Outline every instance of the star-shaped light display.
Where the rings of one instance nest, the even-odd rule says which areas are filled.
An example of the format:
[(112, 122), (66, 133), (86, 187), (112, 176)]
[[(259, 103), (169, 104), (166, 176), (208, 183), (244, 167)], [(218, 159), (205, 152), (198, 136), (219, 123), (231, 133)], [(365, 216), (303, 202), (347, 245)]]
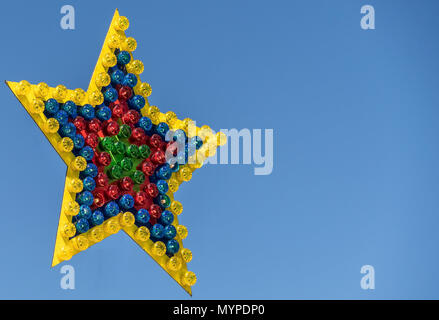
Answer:
[(128, 19), (119, 15), (116, 10), (87, 91), (80, 89), (70, 90), (62, 85), (51, 87), (44, 83), (32, 84), (24, 80), (20, 82), (7, 82), (7, 84), (43, 132), (68, 167), (52, 265), (57, 265), (122, 229), (190, 294), (196, 279), (195, 274), (186, 268), (192, 257), (191, 251), (183, 246), (182, 240), (187, 237), (188, 232), (185, 226), (179, 224), (178, 217), (182, 212), (182, 204), (173, 198), (181, 182), (191, 180), (193, 171), (202, 166), (205, 159), (215, 154), (217, 146), (226, 143), (226, 136), (220, 132), (216, 134), (207, 126), (197, 128), (190, 119), (179, 120), (173, 112), (161, 113), (157, 106), (150, 106), (147, 98), (151, 93), (151, 86), (138, 78), (144, 68), (142, 62), (134, 59), (132, 53), (137, 47), (135, 39), (126, 36), (125, 31), (129, 25)]

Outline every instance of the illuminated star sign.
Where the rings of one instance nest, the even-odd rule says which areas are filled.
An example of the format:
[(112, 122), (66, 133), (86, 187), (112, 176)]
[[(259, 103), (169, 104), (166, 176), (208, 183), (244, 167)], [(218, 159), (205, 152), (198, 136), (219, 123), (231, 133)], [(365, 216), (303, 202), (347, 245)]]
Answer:
[(220, 132), (215, 134), (208, 126), (195, 127), (190, 119), (179, 120), (173, 112), (161, 113), (157, 106), (150, 106), (147, 98), (151, 93), (151, 86), (138, 77), (144, 70), (143, 62), (134, 59), (132, 53), (138, 46), (134, 38), (126, 37), (125, 32), (129, 25), (128, 19), (119, 15), (116, 9), (87, 91), (80, 89), (70, 90), (62, 85), (51, 87), (44, 83), (32, 84), (24, 80), (18, 83), (7, 81), (7, 84), (59, 154), (68, 167), (52, 265), (57, 265), (122, 229), (190, 294), (196, 279), (195, 274), (186, 268), (192, 257), (191, 251), (183, 246), (182, 240), (187, 237), (188, 231), (184, 225), (179, 224), (178, 217), (183, 211), (182, 204), (173, 198), (181, 182), (191, 180), (193, 171), (202, 166), (205, 159), (215, 154), (216, 148), (226, 142), (226, 136)]

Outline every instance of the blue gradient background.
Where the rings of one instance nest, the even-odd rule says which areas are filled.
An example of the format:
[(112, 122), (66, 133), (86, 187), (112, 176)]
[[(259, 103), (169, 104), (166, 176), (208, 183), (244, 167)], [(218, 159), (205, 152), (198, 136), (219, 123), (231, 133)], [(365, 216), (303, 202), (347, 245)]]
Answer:
[[(177, 1), (82, 1), (8, 1), (2, 4), (0, 16), (2, 79), (17, 81), (25, 79), (33, 83), (44, 81), (53, 86), (63, 84), (70, 88), (82, 87), (86, 89), (115, 8), (130, 19), (128, 34), (139, 41), (135, 57), (144, 61), (145, 69), (142, 79), (152, 84), (153, 92), (149, 101), (165, 111), (174, 110), (180, 118), (190, 117), (217, 130), (221, 128), (274, 128), (274, 172), (268, 176), (255, 176), (251, 165), (208, 166), (196, 172), (191, 182), (182, 186), (176, 195), (185, 207), (180, 222), (187, 225), (190, 233), (184, 244), (195, 253), (189, 268), (197, 273), (199, 281), (193, 289), (195, 299), (226, 298), (283, 299), (340, 299), (439, 298), (439, 143), (439, 51), (438, 1), (263, 1), (199, 0)], [(0, 298), (40, 298), (77, 299), (82, 298), (185, 299), (189, 296), (122, 232), (76, 256), (69, 263), (76, 268), (76, 289), (72, 291), (60, 289), (60, 266), (50, 269), (63, 190), (66, 167), (6, 85), (0, 85), (3, 121), (0, 130), (2, 141), (0, 164), (1, 169)], [(365, 4), (375, 5), (377, 30), (365, 31), (360, 28), (360, 7)], [(367, 292), (360, 288), (360, 267), (367, 264), (374, 265), (376, 274), (376, 290)], [(76, 31), (62, 30), (60, 9), (66, 3), (76, 7)]]

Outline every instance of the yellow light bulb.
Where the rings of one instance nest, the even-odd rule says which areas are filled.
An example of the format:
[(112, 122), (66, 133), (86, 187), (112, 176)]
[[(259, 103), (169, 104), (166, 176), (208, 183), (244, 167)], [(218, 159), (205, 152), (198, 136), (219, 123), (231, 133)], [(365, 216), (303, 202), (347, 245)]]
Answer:
[(70, 260), (73, 255), (73, 251), (71, 247), (67, 245), (62, 247), (61, 247), (58, 253), (58, 255), (59, 259), (64, 260)]
[(103, 240), (104, 238), (104, 230), (102, 225), (98, 225), (100, 226), (96, 226), (89, 230), (88, 234), (88, 238), (91, 242), (96, 243)]
[(73, 140), (72, 139), (68, 137), (65, 137), (60, 140), (59, 145), (60, 149), (64, 152), (69, 152), (73, 150), (74, 146)]
[(42, 113), (44, 111), (45, 107), (44, 103), (41, 99), (35, 98), (32, 100), (31, 107), (31, 112), (37, 114)]
[(178, 225), (176, 228), (177, 232), (181, 239), (185, 239), (188, 235), (188, 231), (186, 227), (183, 225)]
[(139, 94), (140, 94), (145, 97), (149, 97), (150, 96), (152, 91), (151, 87), (148, 83), (144, 82), (140, 84), (138, 88)]
[(103, 56), (102, 61), (103, 66), (107, 68), (115, 66), (117, 62), (117, 58), (116, 57), (113, 53), (109, 52), (108, 52)]
[(137, 47), (137, 43), (135, 39), (131, 37), (129, 37), (125, 39), (122, 45), (122, 49), (130, 52), (134, 51)]
[(45, 124), (45, 128), (48, 133), (56, 133), (58, 131), (59, 127), (59, 122), (54, 118), (48, 118)]
[(69, 182), (68, 189), (70, 192), (77, 193), (81, 192), (83, 189), (83, 182), (78, 178), (71, 178)]
[(168, 111), (168, 113), (167, 111), (165, 115), (166, 121), (167, 123), (171, 125), (177, 118), (176, 114), (174, 112), (170, 111)]
[(182, 282), (187, 285), (190, 286), (196, 285), (195, 284), (197, 280), (195, 273), (191, 271), (184, 272)]
[(141, 226), (136, 230), (135, 235), (136, 240), (143, 242), (148, 240), (150, 237), (150, 232), (148, 228), (144, 226)]
[(75, 170), (79, 171), (83, 171), (86, 169), (87, 163), (86, 159), (85, 158), (81, 156), (78, 156), (74, 158), (71, 164), (72, 168)]
[(100, 91), (94, 90), (89, 93), (88, 100), (90, 104), (95, 105), (99, 105), (103, 103), (104, 99), (103, 95)]
[(191, 137), (195, 136), (197, 133), (197, 128), (194, 121), (193, 120), (189, 118), (185, 118), (183, 122), (184, 122), (184, 126), (185, 130), (186, 131), (188, 136)]
[(160, 111), (158, 107), (156, 106), (150, 106), (148, 109), (148, 113), (151, 117), (154, 114), (158, 114)]
[(124, 16), (120, 16), (115, 22), (114, 26), (116, 30), (123, 31), (125, 31), (129, 26), (129, 20)]
[(67, 88), (63, 85), (59, 85), (54, 89), (53, 96), (54, 98), (59, 101), (64, 101), (67, 95)]
[(150, 119), (154, 122), (158, 122), (160, 114), (160, 111), (158, 107), (154, 106), (150, 106), (148, 110), (148, 112)]
[(76, 216), (79, 212), (80, 208), (80, 205), (75, 201), (69, 201), (65, 206), (65, 211), (64, 211), (66, 215), (72, 216)]
[(108, 47), (111, 49), (116, 49), (120, 44), (120, 37), (116, 34), (114, 34), (110, 36), (107, 42)]
[(139, 60), (134, 60), (128, 64), (127, 67), (128, 72), (135, 73), (133, 74), (140, 75), (144, 70), (144, 64)]
[(25, 80), (23, 80), (18, 83), (17, 93), (21, 96), (25, 96), (24, 95), (28, 94), (31, 88), (31, 86), (29, 82)]
[(166, 251), (166, 246), (163, 242), (159, 241), (156, 241), (153, 246), (152, 250), (154, 254), (158, 256), (162, 256), (165, 255)]
[(226, 144), (227, 142), (227, 136), (223, 131), (222, 133), (221, 131), (216, 133), (216, 141), (217, 145), (222, 146)]
[(82, 251), (86, 250), (89, 246), (89, 241), (87, 237), (87, 236), (81, 234), (72, 239), (71, 242), (73, 243), (73, 247), (77, 250)]
[(76, 233), (76, 228), (74, 224), (72, 223), (67, 223), (63, 226), (62, 231), (63, 236), (68, 238), (73, 237)]
[(104, 223), (104, 229), (106, 233), (113, 234), (117, 233), (120, 229), (120, 225), (116, 218), (116, 217), (108, 219)]
[(34, 87), (34, 93), (36, 97), (43, 98), (43, 99), (48, 95), (49, 91), (49, 87), (46, 83), (42, 82), (35, 86)]
[(216, 142), (208, 142), (205, 146), (205, 153), (206, 157), (211, 157), (215, 155), (216, 154), (217, 146)]
[(192, 176), (192, 171), (188, 166), (184, 166), (179, 170), (178, 175), (179, 179), (182, 181), (186, 181), (186, 182), (191, 180)]
[(176, 256), (173, 256), (168, 260), (167, 265), (168, 269), (170, 269), (172, 271), (177, 271), (181, 268), (182, 264), (182, 262), (180, 258)]
[(169, 189), (172, 193), (174, 193), (178, 190), (179, 186), (179, 183), (177, 179), (171, 177), (168, 181), (168, 185)]
[(72, 97), (73, 102), (78, 105), (82, 105), (85, 98), (86, 94), (84, 90), (80, 88), (76, 88), (78, 89), (73, 90)]
[(108, 73), (102, 72), (103, 73), (99, 73), (96, 78), (95, 81), (96, 86), (101, 87), (107, 86), (109, 85), (111, 81), (110, 77)]
[(197, 151), (196, 154), (190, 157), (189, 157), (188, 161), (189, 165), (192, 169), (198, 169), (202, 167), (204, 163), (205, 159), (205, 157), (202, 153)]
[(171, 202), (170, 208), (171, 210), (174, 214), (179, 215), (182, 213), (183, 209), (183, 208), (182, 204), (178, 201), (175, 200)]
[(120, 215), (120, 223), (122, 227), (129, 227), (135, 224), (135, 219), (134, 215), (130, 212), (126, 212)]
[(180, 251), (182, 258), (184, 262), (189, 263), (192, 259), (192, 254), (191, 250), (190, 250), (186, 248), (182, 248)]

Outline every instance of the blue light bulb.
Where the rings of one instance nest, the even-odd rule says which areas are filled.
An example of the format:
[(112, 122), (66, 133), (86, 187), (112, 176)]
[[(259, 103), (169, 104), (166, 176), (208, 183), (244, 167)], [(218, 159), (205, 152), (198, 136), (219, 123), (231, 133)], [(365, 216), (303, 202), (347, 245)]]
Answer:
[(173, 136), (173, 140), (178, 142), (179, 143), (184, 144), (186, 141), (187, 137), (185, 131), (181, 129), (177, 129), (174, 133)]
[(83, 179), (83, 186), (84, 190), (88, 191), (92, 191), (94, 190), (96, 186), (96, 182), (95, 181), (91, 176), (88, 176)]
[(150, 230), (151, 237), (158, 239), (161, 239), (163, 236), (164, 228), (162, 224), (156, 223), (155, 226), (154, 224)]
[(67, 112), (61, 109), (54, 115), (54, 118), (58, 121), (60, 126), (67, 124), (68, 120), (68, 116)]
[(136, 86), (137, 82), (137, 76), (131, 73), (127, 73), (129, 74), (126, 74), (123, 81), (123, 85), (126, 85), (132, 88)]
[(79, 211), (79, 212), (77, 216), (78, 218), (82, 218), (89, 219), (91, 216), (92, 212), (89, 206), (87, 205), (81, 205)]
[(176, 159), (173, 164), (170, 164), (171, 171), (174, 172), (178, 172), (178, 171), (180, 167), (179, 163), (178, 163)]
[(87, 191), (82, 191), (81, 193), (77, 194), (76, 199), (77, 202), (81, 205), (85, 205), (90, 206), (93, 204), (94, 198), (91, 192)]
[(117, 56), (117, 63), (121, 65), (125, 65), (129, 63), (131, 59), (129, 52), (125, 51), (121, 51)]
[(169, 130), (169, 127), (167, 123), (161, 122), (156, 127), (156, 132), (163, 138), (165, 138), (166, 135)]
[(123, 81), (125, 76), (124, 72), (120, 70), (116, 70), (111, 73), (111, 83), (115, 85), (118, 84), (122, 84)]
[(85, 104), (85, 105), (79, 108), (79, 113), (84, 119), (89, 120), (93, 119), (95, 116), (95, 112), (94, 107), (89, 104)]
[(79, 232), (77, 233), (84, 233), (88, 231), (89, 229), (89, 225), (88, 221), (84, 218), (80, 219), (75, 223), (76, 230)]
[(79, 155), (83, 157), (88, 161), (92, 160), (94, 153), (93, 149), (89, 146), (85, 146), (79, 151)]
[(120, 207), (125, 210), (127, 210), (133, 208), (134, 204), (134, 198), (129, 194), (125, 194), (120, 198), (118, 202)]
[(156, 175), (158, 179), (167, 180), (171, 177), (172, 173), (170, 166), (167, 162), (156, 169)]
[(138, 122), (139, 127), (143, 129), (143, 130), (147, 132), (151, 130), (152, 128), (152, 124), (151, 120), (147, 117), (141, 117)]
[(92, 178), (96, 177), (98, 173), (98, 169), (96, 165), (93, 163), (88, 163), (84, 171), (82, 172), (81, 173), (82, 176), (92, 177)]
[(51, 98), (45, 102), (45, 112), (46, 112), (50, 115), (52, 115), (59, 111), (59, 104), (55, 99)]
[(191, 143), (196, 145), (195, 146), (195, 147), (197, 150), (200, 149), (203, 144), (203, 143), (202, 139), (198, 136), (195, 136), (191, 138)]
[(104, 214), (99, 210), (95, 210), (91, 216), (91, 221), (94, 226), (99, 225), (103, 223), (105, 218), (104, 219)]
[(145, 209), (139, 209), (136, 214), (135, 217), (136, 222), (140, 223), (141, 224), (145, 224), (149, 222), (150, 218), (149, 212)]
[(118, 95), (117, 90), (111, 87), (104, 92), (104, 98), (105, 102), (110, 103), (116, 101), (118, 99)]
[(166, 243), (167, 253), (170, 254), (176, 254), (179, 250), (179, 244), (177, 240), (173, 239), (171, 239)]
[(76, 104), (72, 101), (68, 100), (70, 101), (66, 101), (62, 106), (62, 110), (66, 111), (69, 117), (70, 117), (73, 119), (77, 117), (77, 108)]
[(85, 141), (85, 140), (82, 135), (78, 134), (72, 137), (72, 139), (74, 144), (74, 148), (76, 149), (80, 149), (84, 147)]
[(64, 125), (63, 125), (59, 128), (59, 132), (61, 136), (65, 137), (69, 137), (71, 138), (75, 136), (76, 134), (76, 128), (73, 123), (69, 122), (68, 122)]
[(138, 111), (144, 107), (145, 105), (145, 100), (143, 96), (139, 95), (134, 95), (134, 96), (130, 98), (128, 102), (130, 107)]
[(104, 121), (106, 121), (110, 119), (112, 115), (112, 113), (110, 108), (106, 106), (102, 106), (104, 107), (100, 107), (96, 112), (96, 116), (99, 120)]
[(159, 220), (161, 224), (166, 225), (170, 225), (174, 221), (174, 217), (173, 213), (167, 210), (164, 210), (161, 215)]
[(169, 239), (173, 239), (176, 235), (177, 233), (176, 228), (172, 225), (168, 225), (164, 227), (164, 233), (163, 233), (165, 238)]
[(119, 212), (119, 208), (118, 204), (114, 201), (111, 201), (105, 205), (104, 211), (105, 215), (111, 217), (116, 216)]
[(159, 192), (162, 194), (167, 194), (165, 193), (169, 190), (167, 182), (164, 180), (158, 180), (156, 184)]

